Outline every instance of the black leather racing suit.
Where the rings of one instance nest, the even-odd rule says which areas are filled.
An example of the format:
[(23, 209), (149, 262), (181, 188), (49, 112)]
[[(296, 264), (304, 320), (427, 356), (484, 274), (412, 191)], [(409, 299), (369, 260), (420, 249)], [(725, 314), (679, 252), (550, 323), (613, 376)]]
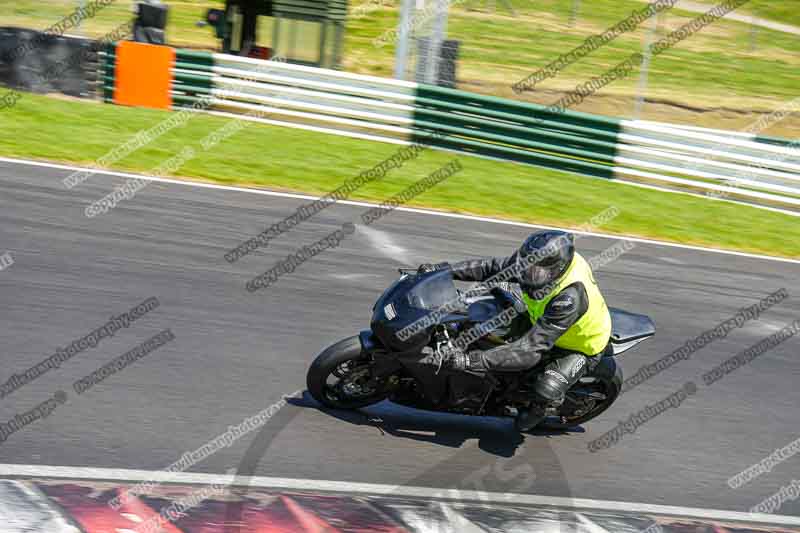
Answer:
[[(563, 400), (564, 393), (584, 375), (595, 366), (599, 358), (556, 348), (555, 343), (562, 334), (580, 319), (588, 309), (588, 295), (582, 282), (576, 282), (566, 287), (550, 300), (542, 316), (519, 338), (506, 345), (476, 354), (470, 354), (470, 358), (481, 356), (487, 369), (495, 372), (527, 370), (537, 365), (544, 358), (551, 361), (539, 377), (535, 387), (536, 392), (546, 400), (557, 403)], [(449, 265), (456, 280), (482, 282), (503, 271), (512, 268), (516, 261), (516, 253), (509, 257), (468, 260)], [(530, 317), (526, 313), (516, 318), (530, 325)], [(518, 279), (512, 278), (508, 281), (523, 290)], [(521, 301), (521, 294), (515, 291), (515, 296)]]

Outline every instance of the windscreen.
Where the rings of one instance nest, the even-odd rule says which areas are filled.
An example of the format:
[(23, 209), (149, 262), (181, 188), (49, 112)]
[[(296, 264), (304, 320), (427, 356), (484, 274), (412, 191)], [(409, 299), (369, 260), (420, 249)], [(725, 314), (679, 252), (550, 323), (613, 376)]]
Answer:
[(407, 294), (409, 305), (416, 308), (433, 311), (449, 304), (451, 306), (459, 301), (459, 295), (453, 282), (452, 272), (446, 270), (434, 273), (417, 283)]

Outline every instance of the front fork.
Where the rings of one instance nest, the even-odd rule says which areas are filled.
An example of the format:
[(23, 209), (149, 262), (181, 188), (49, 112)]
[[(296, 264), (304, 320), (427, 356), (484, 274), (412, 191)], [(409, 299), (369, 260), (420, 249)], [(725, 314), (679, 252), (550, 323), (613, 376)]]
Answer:
[(387, 378), (396, 373), (403, 367), (398, 360), (394, 357), (389, 356), (387, 352), (371, 330), (364, 330), (359, 333), (359, 339), (362, 350), (362, 354), (368, 355), (372, 361), (372, 365), (370, 365), (371, 376), (369, 383), (377, 382)]

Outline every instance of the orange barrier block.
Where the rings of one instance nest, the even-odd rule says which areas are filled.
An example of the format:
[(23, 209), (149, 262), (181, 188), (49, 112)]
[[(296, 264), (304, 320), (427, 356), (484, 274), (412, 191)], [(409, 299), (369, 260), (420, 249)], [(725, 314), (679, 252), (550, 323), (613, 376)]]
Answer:
[(171, 108), (172, 100), (170, 92), (173, 77), (172, 70), (175, 60), (175, 50), (171, 47), (126, 41), (122, 41), (116, 48), (116, 66), (114, 100), (115, 104), (166, 109)]

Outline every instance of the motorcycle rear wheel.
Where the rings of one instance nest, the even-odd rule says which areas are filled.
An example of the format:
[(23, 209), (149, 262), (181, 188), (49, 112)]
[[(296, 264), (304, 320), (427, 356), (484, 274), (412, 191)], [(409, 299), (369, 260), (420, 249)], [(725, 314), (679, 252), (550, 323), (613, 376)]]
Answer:
[[(312, 397), (317, 401), (327, 407), (337, 409), (357, 409), (377, 403), (385, 399), (388, 395), (380, 381), (377, 385), (367, 383), (371, 380), (371, 357), (362, 352), (361, 343), (356, 335), (342, 340), (323, 351), (312, 363), (307, 374), (307, 388)], [(329, 383), (331, 378), (339, 379), (337, 383)]]

